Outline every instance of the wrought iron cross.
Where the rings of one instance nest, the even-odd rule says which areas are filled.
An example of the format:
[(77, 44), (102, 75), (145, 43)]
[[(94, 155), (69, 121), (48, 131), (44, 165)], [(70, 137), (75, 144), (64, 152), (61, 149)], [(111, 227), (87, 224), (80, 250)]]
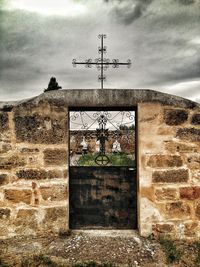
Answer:
[(72, 63), (75, 68), (77, 64), (78, 65), (86, 65), (84, 66), (90, 68), (93, 66), (91, 65), (96, 65), (97, 68), (100, 72), (100, 76), (99, 74), (98, 79), (101, 83), (101, 89), (103, 89), (104, 81), (105, 79), (106, 81), (106, 76), (104, 75), (104, 71), (106, 71), (109, 66), (112, 66), (113, 68), (117, 68), (121, 65), (125, 65), (128, 67), (132, 66), (131, 65), (131, 60), (129, 59), (128, 58), (127, 62), (119, 62), (119, 60), (117, 59), (112, 59), (112, 62), (110, 62), (110, 60), (106, 58), (104, 58), (104, 55), (107, 51), (106, 52), (107, 48), (108, 47), (104, 46), (104, 42), (103, 42), (106, 37), (106, 35), (104, 34), (100, 34), (99, 33), (98, 38), (101, 39), (101, 46), (97, 48), (100, 55), (101, 53), (101, 57), (95, 59), (93, 63), (92, 59), (86, 59), (85, 62), (77, 62), (76, 59), (73, 59)]
[(109, 129), (106, 129), (106, 125), (108, 120), (104, 114), (101, 114), (98, 118), (97, 120), (99, 125), (99, 129), (96, 129), (97, 139), (100, 143), (100, 149), (99, 153), (95, 159), (96, 164), (99, 165), (107, 165), (110, 161), (107, 155), (105, 155), (105, 142), (108, 141), (109, 132)]

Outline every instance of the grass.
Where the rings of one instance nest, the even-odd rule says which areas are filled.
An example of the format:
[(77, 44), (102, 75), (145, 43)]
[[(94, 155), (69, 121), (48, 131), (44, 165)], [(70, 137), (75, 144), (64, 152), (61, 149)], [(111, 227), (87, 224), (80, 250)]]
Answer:
[[(108, 157), (110, 161), (111, 162), (107, 165), (110, 166), (130, 166), (135, 167), (135, 160), (129, 157), (126, 153), (121, 152), (119, 153), (111, 154), (107, 154)], [(99, 166), (95, 163), (95, 159), (98, 155), (97, 153), (95, 154), (87, 153), (89, 154), (83, 155), (81, 156), (78, 161), (78, 166)]]
[(194, 264), (195, 264), (195, 267), (199, 267), (200, 265), (200, 242), (195, 242), (194, 244), (196, 248), (197, 252), (197, 256), (196, 256)]
[(81, 156), (78, 161), (77, 165), (80, 166), (97, 166), (97, 163), (96, 165), (95, 160), (96, 154), (91, 154), (87, 153), (89, 154), (83, 155)]
[(132, 159), (128, 157), (126, 153), (124, 153), (120, 152), (122, 153), (111, 154), (109, 158), (111, 162), (111, 165), (114, 166), (131, 166), (135, 167), (135, 160)]
[(34, 257), (24, 259), (22, 260), (21, 267), (29, 267), (42, 266), (59, 267), (59, 265), (53, 261), (51, 259), (49, 256), (41, 254), (37, 255), (32, 256)]
[(7, 265), (9, 264), (4, 261), (5, 260), (0, 259), (0, 267), (9, 267), (11, 265)]
[(167, 264), (171, 264), (177, 262), (179, 262), (181, 258), (182, 254), (181, 250), (177, 248), (177, 247), (173, 241), (168, 239), (161, 239), (160, 242), (164, 249), (166, 256), (166, 258)]

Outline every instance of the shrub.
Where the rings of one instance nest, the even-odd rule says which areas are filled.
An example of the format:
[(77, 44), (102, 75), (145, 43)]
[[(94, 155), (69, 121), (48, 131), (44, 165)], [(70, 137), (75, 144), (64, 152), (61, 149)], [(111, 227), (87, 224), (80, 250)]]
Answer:
[(200, 265), (200, 242), (195, 242), (194, 244), (196, 248), (197, 252), (197, 256), (196, 256), (195, 260), (194, 264), (195, 262), (195, 267), (199, 267)]
[(58, 267), (58, 264), (51, 260), (51, 258), (49, 256), (41, 254), (37, 255), (35, 255), (31, 257), (23, 259), (21, 265), (21, 267), (33, 267), (42, 265), (43, 266)]
[(0, 267), (9, 267), (10, 265), (4, 261), (5, 260), (0, 259)]
[(165, 251), (167, 263), (170, 264), (175, 262), (179, 262), (181, 258), (182, 254), (181, 250), (179, 250), (176, 246), (174, 242), (168, 239), (161, 239), (160, 242), (163, 247)]

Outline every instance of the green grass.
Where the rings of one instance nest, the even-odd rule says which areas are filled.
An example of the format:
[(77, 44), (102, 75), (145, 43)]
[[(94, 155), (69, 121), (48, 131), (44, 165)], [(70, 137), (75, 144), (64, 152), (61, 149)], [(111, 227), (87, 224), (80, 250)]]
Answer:
[[(121, 152), (119, 153), (111, 154), (107, 154), (108, 157), (110, 161), (108, 165), (106, 166), (128, 166), (135, 167), (135, 160), (129, 157), (126, 153)], [(78, 161), (78, 166), (99, 166), (95, 163), (95, 159), (98, 155), (97, 153), (95, 154), (87, 153), (89, 154), (83, 155), (81, 156)]]
[(177, 248), (177, 247), (174, 242), (168, 239), (161, 239), (160, 242), (164, 249), (166, 256), (166, 258), (167, 264), (171, 264), (177, 262), (179, 262), (181, 258), (182, 254), (181, 250)]
[(97, 166), (97, 163), (96, 165), (95, 160), (96, 154), (91, 154), (87, 153), (89, 154), (83, 155), (79, 158), (78, 163), (77, 165), (80, 166)]
[(135, 167), (135, 160), (132, 159), (128, 157), (126, 153), (120, 152), (122, 153), (111, 154), (109, 157), (112, 166), (131, 166)]

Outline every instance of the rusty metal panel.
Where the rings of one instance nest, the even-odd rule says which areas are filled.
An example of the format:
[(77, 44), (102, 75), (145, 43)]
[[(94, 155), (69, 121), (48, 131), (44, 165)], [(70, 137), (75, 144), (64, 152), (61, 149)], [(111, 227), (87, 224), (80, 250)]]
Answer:
[(105, 166), (103, 167), (70, 167), (70, 229), (77, 229), (137, 229), (137, 191), (136, 172), (133, 168), (127, 167), (117, 167)]

